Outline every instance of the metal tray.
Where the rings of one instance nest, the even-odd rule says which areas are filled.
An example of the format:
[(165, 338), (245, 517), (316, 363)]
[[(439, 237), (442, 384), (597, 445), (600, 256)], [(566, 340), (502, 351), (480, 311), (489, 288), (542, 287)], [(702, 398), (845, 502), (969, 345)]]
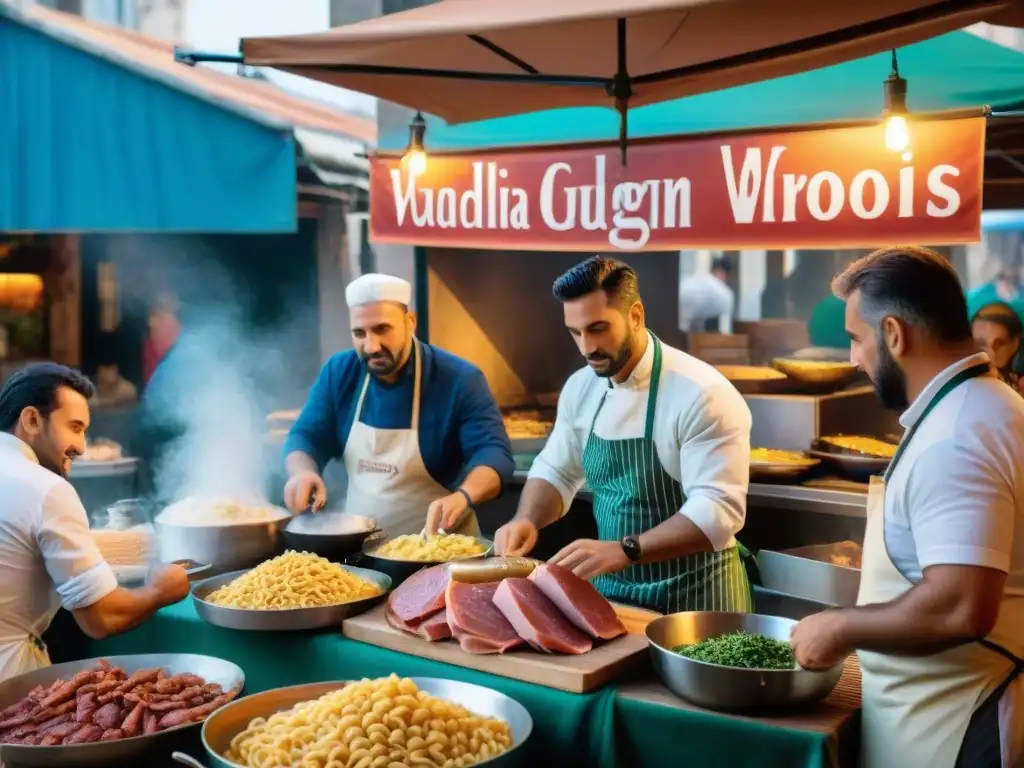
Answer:
[(814, 458), (802, 463), (782, 462), (760, 462), (750, 461), (750, 479), (754, 482), (781, 482), (796, 483), (801, 481), (810, 475), (816, 466), (820, 464), (820, 459)]
[(782, 551), (761, 550), (756, 557), (762, 585), (768, 589), (836, 607), (851, 607), (856, 606), (861, 574), (860, 570), (832, 564), (828, 559), (836, 544), (826, 544), (798, 548)]
[(339, 627), (344, 619), (364, 612), (383, 599), (391, 588), (392, 580), (388, 575), (376, 571), (350, 566), (341, 566), (352, 573), (381, 587), (382, 591), (380, 595), (347, 603), (307, 608), (266, 610), (242, 609), (216, 605), (204, 600), (209, 594), (246, 573), (248, 569), (224, 574), (204, 580), (195, 585), (192, 590), (193, 603), (199, 616), (208, 623), (225, 628), (248, 631), (297, 631), (319, 629), (334, 626)]
[[(209, 765), (215, 768), (239, 768), (222, 757), (234, 737), (248, 726), (252, 718), (269, 716), (303, 702), (312, 700), (345, 686), (346, 681), (307, 684), (270, 690), (233, 702), (212, 715), (203, 726), (202, 737)], [(505, 768), (522, 764), (525, 759), (525, 751), (520, 749), (531, 736), (533, 725), (532, 717), (523, 705), (503, 693), (481, 686), (443, 679), (412, 677), (412, 681), (422, 690), (438, 698), (460, 704), (478, 715), (502, 719), (509, 724), (512, 736), (512, 743), (506, 752), (494, 758), (484, 760), (474, 764)], [(177, 751), (173, 756), (176, 761), (192, 768), (206, 768), (202, 763)]]
[[(109, 768), (122, 765), (137, 765), (147, 755), (158, 754), (168, 746), (167, 741), (183, 729), (199, 727), (200, 723), (190, 723), (150, 735), (100, 743), (53, 747), (9, 745), (0, 746), (0, 760), (9, 765), (30, 768)], [(244, 686), (245, 677), (241, 669), (231, 662), (209, 656), (186, 654), (146, 654), (103, 657), (112, 665), (124, 669), (128, 674), (145, 669), (161, 667), (171, 674), (190, 672), (199, 675), (211, 683), (220, 684), (226, 691)], [(9, 679), (0, 684), (0, 710), (21, 699), (38, 685), (49, 685), (59, 679), (69, 679), (79, 672), (96, 667), (99, 658), (55, 665)]]
[(820, 459), (835, 468), (846, 478), (859, 482), (868, 482), (872, 476), (883, 474), (890, 463), (891, 458), (865, 456), (822, 450), (814, 446), (809, 452), (810, 456)]
[(108, 461), (92, 461), (81, 459), (73, 462), (68, 476), (69, 480), (73, 480), (132, 475), (138, 471), (139, 458), (130, 457)]
[[(400, 560), (376, 556), (374, 552), (388, 540), (386, 536), (376, 536), (365, 540), (359, 560), (360, 564), (391, 577), (394, 587), (399, 584), (421, 569), (441, 564), (441, 562)], [(476, 537), (479, 542), (483, 543), (486, 547), (485, 551), (479, 554), (455, 559), (447, 562), (451, 562), (489, 557), (493, 552), (493, 541), (480, 537)]]

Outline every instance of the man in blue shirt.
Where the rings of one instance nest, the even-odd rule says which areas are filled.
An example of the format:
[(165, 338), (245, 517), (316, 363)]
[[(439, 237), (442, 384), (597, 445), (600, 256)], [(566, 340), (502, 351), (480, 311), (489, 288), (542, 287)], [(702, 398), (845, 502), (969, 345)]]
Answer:
[(283, 448), (288, 478), (285, 488), (285, 503), (293, 513), (324, 508), (328, 494), (320, 473), (330, 458), (342, 458), (349, 478), (345, 511), (372, 517), (391, 536), (437, 530), (443, 521), (450, 525), (466, 512), (456, 531), (475, 535), (479, 531), (472, 506), (496, 497), (515, 471), (511, 448), (498, 408), (481, 371), (470, 363), (414, 338), (416, 318), (409, 310), (412, 286), (397, 277), (368, 273), (346, 286), (354, 349), (336, 354), (325, 364)]

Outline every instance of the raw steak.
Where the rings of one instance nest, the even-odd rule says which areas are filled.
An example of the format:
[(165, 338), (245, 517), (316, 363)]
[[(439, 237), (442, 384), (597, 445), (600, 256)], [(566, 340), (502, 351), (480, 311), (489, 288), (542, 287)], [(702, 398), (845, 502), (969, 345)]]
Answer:
[(445, 592), (449, 579), (447, 565), (437, 565), (418, 571), (403, 582), (390, 595), (387, 603), (389, 611), (403, 623), (417, 624), (445, 608)]
[(571, 623), (594, 638), (608, 640), (625, 633), (626, 629), (616, 614), (614, 608), (604, 596), (589, 582), (576, 576), (573, 572), (561, 566), (550, 564), (540, 564), (532, 573), (529, 578), (550, 601), (554, 603)]
[(469, 584), (453, 581), (449, 582), (445, 595), (447, 610), (447, 623), (454, 638), (458, 640), (462, 649), (468, 653), (479, 654), (502, 653), (521, 644), (523, 640), (494, 603), (493, 598), (500, 582)]
[(452, 634), (447, 621), (445, 609), (438, 611), (424, 619), (411, 622), (403, 622), (387, 607), (385, 611), (385, 617), (388, 624), (397, 629), (421, 636), (430, 641), (437, 641), (450, 638)]
[(526, 578), (507, 578), (501, 582), (494, 594), (493, 602), (520, 636), (536, 649), (549, 652), (559, 652), (571, 654), (581, 654), (591, 651), (593, 640), (575, 627), (543, 593), (534, 582)]

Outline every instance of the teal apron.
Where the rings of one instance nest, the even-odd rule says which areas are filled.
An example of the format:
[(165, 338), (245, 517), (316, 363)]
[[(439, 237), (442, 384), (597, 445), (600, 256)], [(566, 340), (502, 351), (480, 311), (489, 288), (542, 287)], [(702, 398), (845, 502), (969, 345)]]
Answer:
[[(661, 342), (652, 333), (654, 360), (648, 399), (644, 437), (608, 441), (594, 434), (594, 426), (604, 404), (606, 395), (602, 399), (593, 418), (582, 460), (587, 486), (591, 489), (599, 540), (620, 541), (627, 536), (636, 536), (672, 518), (686, 501), (681, 485), (666, 472), (658, 459), (653, 430), (662, 362)], [(593, 580), (594, 585), (607, 599), (668, 614), (686, 611), (751, 611), (753, 604), (748, 580), (737, 546), (721, 552), (709, 552), (652, 564), (632, 564), (619, 573), (602, 575)]]

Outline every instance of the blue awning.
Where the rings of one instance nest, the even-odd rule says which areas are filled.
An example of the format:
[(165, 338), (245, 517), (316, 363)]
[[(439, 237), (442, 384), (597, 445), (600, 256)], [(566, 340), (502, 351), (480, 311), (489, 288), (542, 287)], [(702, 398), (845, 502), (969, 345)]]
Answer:
[(53, 232), (159, 232), (250, 233), (295, 231), (297, 221), (296, 144), (293, 127), (196, 92), (81, 39), (63, 35), (0, 2), (0, 231)]

